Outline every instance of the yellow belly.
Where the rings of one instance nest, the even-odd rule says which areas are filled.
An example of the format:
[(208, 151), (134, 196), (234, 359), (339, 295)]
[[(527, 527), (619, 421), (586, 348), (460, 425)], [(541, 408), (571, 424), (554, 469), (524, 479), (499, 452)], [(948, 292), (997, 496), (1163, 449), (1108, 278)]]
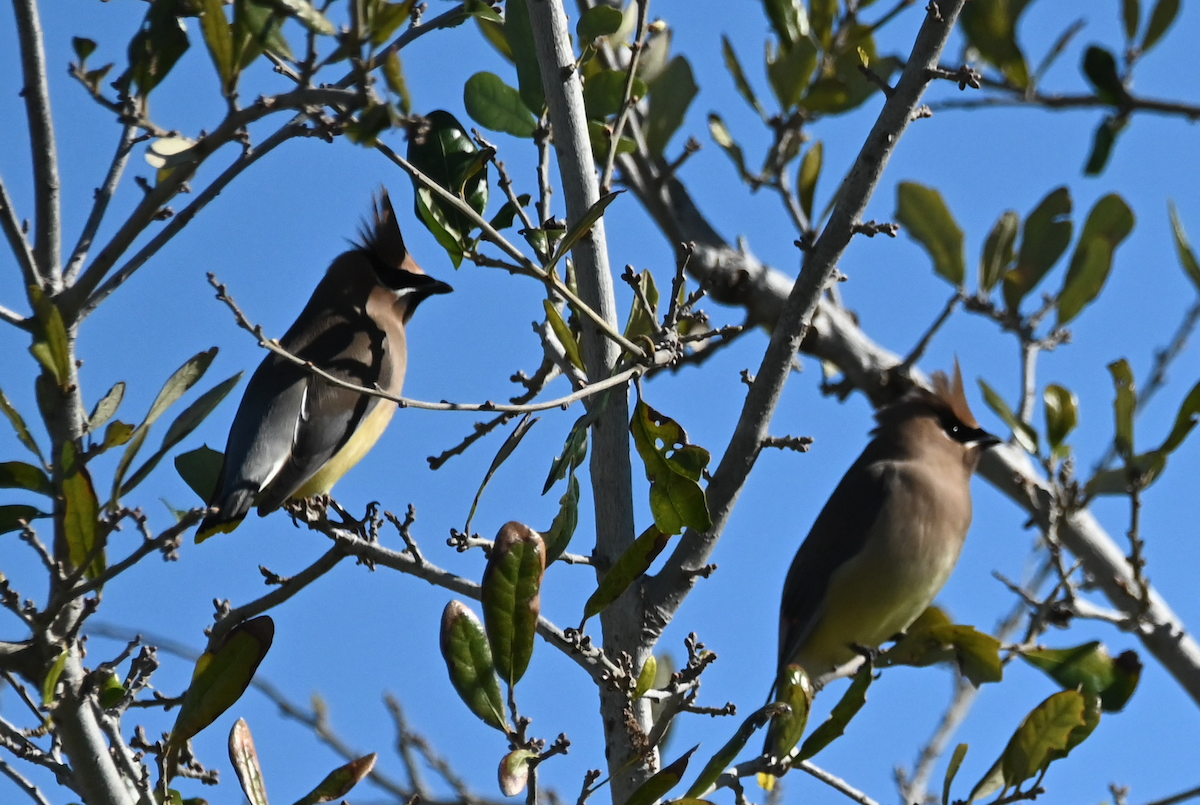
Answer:
[(292, 496), (291, 500), (298, 500), (318, 495), (328, 494), (338, 480), (364, 457), (376, 443), (388, 425), (398, 406), (393, 402), (381, 400), (361, 423), (349, 440), (327, 463), (304, 483)]

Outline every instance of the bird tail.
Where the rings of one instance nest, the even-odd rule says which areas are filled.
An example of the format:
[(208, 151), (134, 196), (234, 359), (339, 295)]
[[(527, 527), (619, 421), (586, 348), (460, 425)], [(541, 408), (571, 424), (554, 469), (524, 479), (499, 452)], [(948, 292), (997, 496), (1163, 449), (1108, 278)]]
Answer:
[(230, 533), (238, 527), (249, 511), (253, 504), (254, 494), (248, 489), (235, 490), (217, 505), (218, 511), (205, 517), (198, 529), (194, 540), (198, 544), (218, 533)]

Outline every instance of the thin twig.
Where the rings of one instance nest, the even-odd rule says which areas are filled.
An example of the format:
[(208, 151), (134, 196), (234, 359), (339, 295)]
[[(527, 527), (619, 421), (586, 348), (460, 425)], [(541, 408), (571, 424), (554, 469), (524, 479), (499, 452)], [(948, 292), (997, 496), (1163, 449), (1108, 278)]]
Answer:
[(116, 152), (102, 186), (96, 190), (92, 209), (64, 271), (64, 281), (67, 285), (73, 282), (81, 269), (95, 237), (107, 211), (108, 205), (120, 181), (137, 138), (137, 126), (127, 122), (122, 130)]
[(14, 784), (34, 801), (38, 805), (51, 805), (50, 802), (37, 786), (19, 773), (2, 758), (0, 758), (0, 773), (9, 778)]
[(866, 794), (858, 790), (842, 779), (805, 760), (793, 766), (820, 780), (860, 805), (878, 805), (878, 803)]
[(22, 225), (2, 178), (0, 178), (0, 226), (4, 231), (21, 271), (23, 281), (26, 287), (39, 285), (34, 255), (29, 243), (24, 234)]
[(645, 46), (647, 30), (647, 23), (650, 0), (635, 0), (638, 6), (635, 38), (631, 50), (631, 54), (625, 80), (620, 108), (613, 130), (609, 137), (608, 150), (599, 183), (601, 193), (608, 193), (611, 189), (611, 184), (619, 142), (630, 115), (633, 103), (632, 97), (640, 56)]
[(1200, 787), (1197, 787), (1166, 798), (1147, 803), (1147, 805), (1176, 805), (1187, 800), (1200, 797)]
[(923, 356), (934, 336), (946, 322), (963, 297), (961, 290), (957, 290), (948, 301), (942, 312), (925, 333), (897, 370), (899, 374), (906, 374)]

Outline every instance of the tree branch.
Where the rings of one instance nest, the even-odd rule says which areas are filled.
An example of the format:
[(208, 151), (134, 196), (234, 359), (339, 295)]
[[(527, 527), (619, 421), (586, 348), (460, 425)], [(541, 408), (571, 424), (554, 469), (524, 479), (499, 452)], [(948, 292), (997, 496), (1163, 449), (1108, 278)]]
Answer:
[(93, 206), (64, 272), (64, 282), (70, 284), (75, 280), (91, 247), (96, 233), (104, 218), (109, 203), (120, 181), (134, 145), (137, 140), (137, 126), (131, 123), (126, 123), (122, 131), (116, 152), (102, 186), (96, 190)]
[(17, 263), (21, 270), (23, 282), (26, 286), (37, 285), (38, 281), (34, 255), (26, 238), (21, 223), (2, 179), (0, 179), (0, 225), (3, 229), (10, 245)]

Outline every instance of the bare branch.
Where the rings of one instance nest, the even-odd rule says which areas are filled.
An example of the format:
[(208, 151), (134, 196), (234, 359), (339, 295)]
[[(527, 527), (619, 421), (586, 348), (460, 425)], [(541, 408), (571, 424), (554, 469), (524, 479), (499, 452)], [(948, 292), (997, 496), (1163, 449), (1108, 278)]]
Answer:
[(21, 270), (23, 282), (27, 286), (38, 285), (37, 271), (35, 267), (35, 259), (10, 196), (2, 179), (0, 179), (0, 226), (4, 231), (17, 262)]
[(93, 206), (64, 272), (64, 282), (69, 285), (76, 279), (90, 249), (96, 233), (104, 218), (110, 201), (120, 181), (129, 157), (137, 140), (137, 126), (131, 123), (126, 123), (122, 131), (116, 152), (102, 186), (96, 190)]
[(9, 778), (21, 790), (26, 794), (38, 805), (51, 805), (50, 801), (44, 795), (33, 783), (19, 773), (2, 758), (0, 758), (0, 773)]

